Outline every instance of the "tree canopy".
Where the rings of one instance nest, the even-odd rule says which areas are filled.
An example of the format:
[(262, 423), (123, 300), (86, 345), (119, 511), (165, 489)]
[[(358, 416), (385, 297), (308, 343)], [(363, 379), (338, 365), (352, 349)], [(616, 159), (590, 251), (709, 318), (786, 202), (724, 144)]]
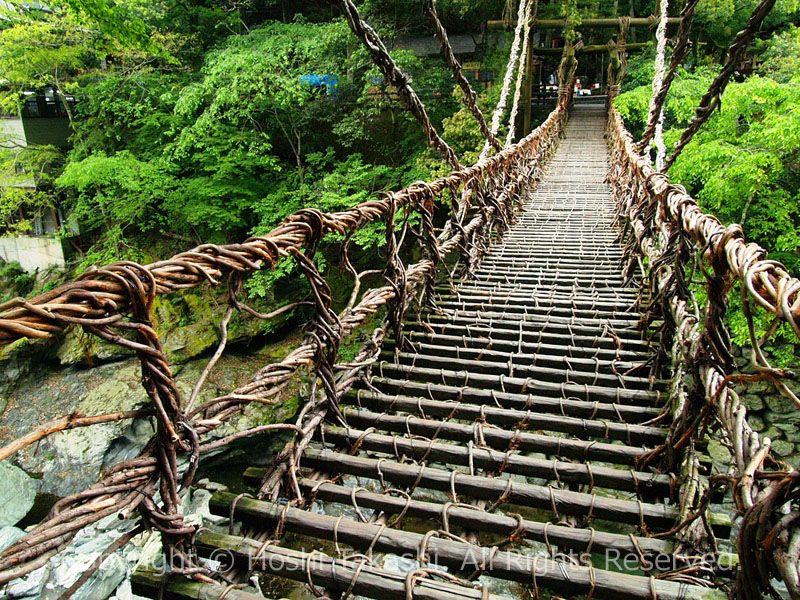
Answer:
[[(330, 3), (280, 0), (55, 0), (47, 10), (31, 10), (15, 0), (7, 5), (0, 30), (0, 105), (7, 114), (18, 111), (26, 91), (50, 86), (62, 97), (73, 96), (71, 150), (1, 148), (3, 178), (31, 169), (44, 156), (52, 167), (40, 174), (36, 192), (6, 187), (0, 194), (0, 213), (10, 234), (31, 226), (24, 209), (60, 206), (80, 224), (78, 267), (122, 258), (155, 259), (200, 241), (233, 242), (268, 230), (290, 213), (308, 205), (335, 210), (378, 192), (446, 171), (446, 164), (425, 146), (424, 137)], [(748, 234), (794, 266), (800, 244), (796, 231), (797, 175), (797, 61), (800, 39), (796, 26), (800, 0), (779, 0), (751, 55), (758, 74), (729, 86), (722, 107), (673, 168), (673, 174), (723, 219), (744, 221)], [(692, 32), (693, 48), (667, 101), (667, 140), (675, 139), (706, 88), (723, 51), (749, 14), (756, 0), (709, 0), (700, 3)], [(424, 100), (435, 124), (465, 163), (473, 162), (483, 144), (473, 118), (458, 100), (460, 92), (441, 56), (420, 56), (392, 47), (392, 54)], [(403, 36), (430, 36), (430, 26), (418, 5), (397, 0), (364, 0), (358, 8), (389, 43)], [(559, 0), (538, 5), (541, 18), (566, 18), (573, 27), (589, 16), (651, 15), (656, 2), (641, 0)], [(481, 35), (486, 20), (514, 16), (514, 5), (503, 0), (476, 3), (463, 0), (440, 0), (437, 7), (449, 32)], [(617, 102), (634, 130), (641, 127), (646, 116), (652, 70), (652, 51), (631, 57), (624, 95)], [(499, 80), (508, 55), (509, 32), (485, 35), (473, 60)], [(364, 247), (380, 248), (384, 236), (377, 226), (353, 241)], [(480, 103), (488, 113), (496, 102), (499, 85), (486, 90), (477, 82)], [(615, 34), (614, 28), (580, 32), (585, 41), (601, 43)], [(631, 36), (648, 39), (652, 32), (639, 27)], [(541, 45), (561, 34), (542, 32)]]

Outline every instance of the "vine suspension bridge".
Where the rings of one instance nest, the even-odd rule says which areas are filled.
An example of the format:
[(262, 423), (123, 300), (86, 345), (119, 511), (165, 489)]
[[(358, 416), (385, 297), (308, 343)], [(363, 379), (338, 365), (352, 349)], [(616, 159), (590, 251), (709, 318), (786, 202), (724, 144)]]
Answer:
[[(452, 52), (431, 0), (424, 6), (487, 145), (477, 163), (466, 168), (432, 125), (417, 94), (350, 0), (339, 1), (348, 23), (452, 170), (446, 177), (415, 184), (335, 214), (304, 208), (265, 236), (226, 246), (206, 244), (155, 264), (113, 263), (33, 299), (16, 299), (0, 307), (0, 343), (52, 336), (71, 325), (137, 352), (151, 406), (126, 413), (70, 416), (45, 424), (0, 450), (0, 460), (59, 431), (120, 419), (153, 418), (158, 432), (139, 456), (110, 467), (92, 487), (58, 501), (45, 519), (0, 554), (0, 585), (30, 574), (67, 546), (80, 530), (114, 514), (133, 523), (64, 596), (79, 590), (106, 557), (146, 530), (158, 530), (170, 567), (166, 575), (141, 568), (132, 576), (136, 592), (153, 597), (250, 599), (262, 597), (242, 589), (253, 570), (306, 583), (314, 596), (464, 600), (496, 598), (492, 581), (513, 581), (533, 597), (640, 598), (758, 598), (770, 594), (800, 598), (800, 473), (771, 452), (770, 441), (751, 430), (736, 388), (744, 381), (765, 378), (800, 405), (789, 387), (793, 374), (769, 365), (752, 324), (752, 312), (765, 311), (800, 334), (800, 282), (743, 236), (739, 225), (724, 226), (650, 163), (649, 140), (659, 142), (661, 106), (684, 52), (696, 0), (685, 3), (669, 69), (664, 64), (666, 2), (658, 22), (660, 59), (645, 139), (635, 143), (612, 104), (570, 104), (577, 49), (568, 43), (562, 56), (557, 106), (539, 127), (514, 144), (514, 128), (536, 3), (521, 0), (500, 103), (488, 123)], [(155, 296), (202, 285), (228, 286), (230, 306), (220, 329), (237, 309), (267, 319), (243, 303), (242, 279), (289, 256), (310, 285), (313, 310), (302, 344), (280, 362), (263, 367), (243, 386), (215, 399), (197, 402), (197, 393), (225, 346), (225, 336), (190, 398), (181, 398), (149, 315)], [(250, 494), (214, 493), (211, 512), (231, 519), (227, 534), (185, 524), (180, 503), (206, 453), (243, 438), (283, 429), (290, 439), (266, 468), (253, 466), (243, 475)], [(265, 425), (223, 436), (214, 433), (258, 403), (276, 404), (299, 372), (312, 373), (313, 387), (294, 423)], [(725, 63), (672, 156), (658, 159), (667, 168), (707, 118), (773, 2), (763, 1), (730, 48)], [(366, 288), (347, 254), (352, 234), (375, 221), (386, 227), (384, 286)], [(354, 278), (353, 296), (343, 312), (333, 312), (330, 288), (312, 259), (324, 237), (340, 233), (343, 263)], [(754, 376), (737, 372), (723, 318), (734, 283), (739, 285), (752, 332)], [(351, 362), (339, 359), (340, 342), (377, 313), (386, 316)], [(609, 74), (609, 98), (618, 93), (626, 62), (627, 21), (621, 18)], [(723, 441), (733, 456), (729, 472), (715, 473), (706, 454), (711, 438)], [(375, 553), (408, 556), (413, 566), (400, 574), (376, 562)], [(707, 302), (699, 307), (691, 291), (692, 273), (704, 274)], [(512, 95), (510, 130), (504, 144), (498, 137), (499, 122)], [(229, 561), (223, 570), (212, 568), (222, 551)]]

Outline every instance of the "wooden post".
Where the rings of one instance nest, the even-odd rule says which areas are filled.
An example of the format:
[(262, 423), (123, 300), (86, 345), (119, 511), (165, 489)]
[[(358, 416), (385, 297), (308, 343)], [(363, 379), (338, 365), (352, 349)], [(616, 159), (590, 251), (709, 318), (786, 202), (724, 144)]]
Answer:
[(604, 59), (606, 54), (602, 53), (600, 54), (601, 62), (599, 88), (600, 92), (602, 93), (604, 89), (604, 77), (605, 61)]
[(523, 128), (522, 137), (526, 137), (531, 130), (533, 70), (532, 66), (535, 59), (534, 54), (535, 45), (531, 43), (527, 55), (527, 59), (525, 69), (525, 76), (523, 92), (524, 114)]

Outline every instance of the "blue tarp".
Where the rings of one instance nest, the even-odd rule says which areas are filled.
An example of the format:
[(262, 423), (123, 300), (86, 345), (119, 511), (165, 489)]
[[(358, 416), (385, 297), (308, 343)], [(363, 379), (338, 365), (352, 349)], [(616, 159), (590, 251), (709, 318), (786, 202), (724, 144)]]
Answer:
[(298, 80), (302, 83), (307, 83), (310, 87), (325, 88), (328, 96), (338, 97), (337, 84), (338, 86), (338, 75), (334, 74), (324, 74), (322, 75), (312, 74), (300, 76)]

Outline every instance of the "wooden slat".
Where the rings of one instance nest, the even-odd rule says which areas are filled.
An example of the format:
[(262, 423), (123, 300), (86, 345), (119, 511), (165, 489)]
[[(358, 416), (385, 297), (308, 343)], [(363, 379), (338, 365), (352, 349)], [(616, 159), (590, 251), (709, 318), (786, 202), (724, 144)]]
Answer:
[(162, 598), (166, 600), (210, 600), (223, 597), (227, 600), (265, 600), (262, 595), (248, 592), (233, 588), (226, 584), (209, 583), (170, 576), (166, 573), (138, 569), (131, 575), (131, 585), (133, 593), (139, 596)]
[(362, 430), (327, 425), (323, 428), (324, 440), (339, 445), (351, 446), (357, 442), (365, 450), (394, 456), (399, 460), (403, 454), (418, 460), (473, 467), (493, 472), (500, 472), (569, 483), (633, 492), (640, 496), (669, 497), (673, 483), (670, 476), (643, 472), (629, 471), (597, 465), (543, 459), (520, 455), (518, 451), (502, 452), (488, 448), (481, 448), (438, 442), (434, 442), (366, 432)]
[(515, 377), (471, 372), (464, 369), (455, 369), (414, 367), (381, 361), (373, 365), (373, 372), (380, 377), (391, 376), (427, 382), (494, 390), (501, 390), (518, 394), (535, 393), (545, 396), (564, 398), (572, 397), (583, 400), (633, 404), (644, 406), (658, 406), (661, 401), (661, 395), (658, 391), (624, 389), (620, 387), (612, 388), (584, 383), (557, 383), (529, 377)]
[(590, 418), (599, 417), (618, 420), (622, 422), (636, 423), (650, 420), (659, 416), (660, 410), (654, 407), (639, 406), (589, 400), (566, 398), (550, 398), (534, 394), (520, 394), (451, 385), (419, 382), (399, 378), (377, 377), (373, 375), (370, 379), (370, 388), (387, 392), (391, 394), (402, 394), (434, 399), (444, 399), (478, 405), (482, 404), (550, 412), (554, 414), (558, 414)]
[[(602, 364), (610, 364), (617, 361), (627, 364), (639, 364), (646, 361), (649, 355), (644, 353), (607, 348), (602, 348), (564, 344), (540, 343), (524, 342), (496, 339), (488, 337), (472, 337), (465, 335), (457, 335), (435, 334), (419, 331), (410, 331), (407, 335), (410, 340), (415, 343), (427, 343), (438, 346), (450, 348), (458, 347), (464, 350), (486, 350), (506, 354), (521, 354), (527, 356), (537, 355), (545, 359), (550, 356), (555, 356), (567, 358), (579, 358), (593, 361), (598, 361)], [(386, 343), (394, 345), (394, 340), (390, 338)]]
[[(559, 513), (585, 517), (589, 515), (601, 519), (638, 525), (643, 517), (645, 523), (652, 529), (667, 529), (674, 525), (679, 512), (673, 507), (628, 500), (623, 500), (512, 481), (499, 477), (494, 478), (457, 473), (431, 468), (397, 463), (389, 460), (378, 460), (310, 448), (304, 453), (303, 463), (328, 473), (338, 474), (345, 473), (379, 480), (382, 476), (385, 481), (405, 486), (418, 485), (422, 487), (448, 492), (454, 487), (456, 493), (491, 502), (505, 496), (509, 503), (551, 511), (554, 503)], [(719, 535), (728, 535), (731, 525), (730, 520), (724, 515), (713, 515), (712, 526)], [(265, 470), (260, 468), (248, 468), (244, 477), (251, 482), (258, 483)]]
[[(336, 592), (343, 593), (349, 590), (353, 594), (381, 600), (407, 600), (407, 576), (363, 564), (358, 561), (330, 557), (318, 551), (310, 553), (285, 548), (242, 537), (216, 533), (202, 529), (195, 538), (200, 556), (213, 556), (215, 551), (224, 550), (232, 556), (238, 565), (305, 583), (310, 579), (317, 586)], [(412, 597), (416, 600), (483, 600), (481, 590), (430, 579), (419, 578), (415, 581)], [(262, 515), (258, 524), (263, 526), (265, 518), (274, 518), (274, 511), (267, 516)], [(502, 600), (502, 598), (490, 593), (488, 600)], [(220, 596), (209, 595), (204, 597), (210, 600)], [(249, 505), (246, 498), (241, 501), (242, 506)], [(237, 503), (237, 517), (241, 514)]]
[(646, 453), (646, 449), (639, 446), (629, 446), (561, 437), (489, 427), (483, 427), (479, 430), (473, 425), (402, 416), (349, 408), (344, 412), (349, 424), (363, 429), (372, 427), (402, 434), (408, 432), (414, 435), (461, 442), (465, 444), (482, 437), (488, 447), (503, 451), (513, 448), (523, 452), (534, 452), (582, 461), (589, 460), (603, 461), (633, 467), (637, 458)]
[[(433, 520), (444, 526), (443, 515), (446, 510), (448, 523), (452, 526), (460, 526), (471, 530), (487, 532), (504, 537), (516, 531), (522, 523), (519, 533), (524, 538), (576, 551), (601, 553), (605, 551), (618, 552), (625, 555), (638, 554), (639, 550), (646, 556), (654, 558), (653, 563), (668, 564), (662, 557), (673, 553), (673, 546), (671, 542), (654, 538), (624, 535), (525, 519), (520, 520), (514, 516), (488, 512), (463, 504), (446, 506), (438, 503), (404, 498), (394, 495), (374, 493), (361, 488), (355, 495), (357, 507), (385, 512), (390, 515), (401, 515)], [(314, 494), (315, 498), (352, 506), (353, 493), (351, 488), (331, 483), (322, 483), (313, 479), (301, 478), (299, 484), (304, 493)]]
[[(565, 382), (606, 387), (643, 390), (654, 389), (664, 390), (666, 386), (661, 382), (651, 383), (647, 378), (573, 369), (567, 360), (562, 367), (552, 367), (539, 363), (535, 365), (517, 364), (511, 359), (504, 362), (494, 362), (488, 357), (475, 358), (439, 356), (432, 353), (425, 352), (423, 348), (416, 348), (417, 352), (401, 352), (396, 355), (396, 360), (401, 364), (437, 369), (458, 367), (476, 374), (486, 374), (535, 379), (558, 383)], [(382, 361), (391, 362), (392, 352), (387, 348), (380, 356)]]
[[(538, 366), (588, 372), (593, 373), (597, 371), (603, 374), (621, 374), (642, 364), (643, 363), (616, 359), (610, 352), (607, 358), (593, 357), (587, 348), (584, 356), (570, 356), (563, 347), (552, 347), (558, 348), (557, 352), (543, 352), (539, 344), (535, 354), (525, 351), (520, 352), (517, 346), (507, 345), (505, 352), (499, 346), (491, 345), (497, 349), (490, 348), (487, 340), (477, 347), (471, 347), (468, 341), (451, 336), (447, 339), (431, 337), (431, 342), (422, 342), (420, 336), (411, 336), (414, 350), (421, 354), (494, 363), (506, 365), (510, 362), (517, 366)], [(387, 340), (383, 345), (388, 351), (395, 348), (394, 340)], [(647, 369), (639, 369), (640, 373), (647, 374)]]
[[(586, 567), (581, 567), (540, 557), (533, 557), (514, 552), (502, 551), (437, 537), (430, 537), (425, 542), (422, 557), (431, 563), (464, 572), (472, 571), (474, 566), (495, 577), (530, 583), (535, 572), (538, 585), (544, 585), (573, 594), (593, 592), (594, 597), (636, 600), (649, 597), (653, 589), (660, 600), (684, 600), (688, 597), (721, 600), (728, 598), (721, 592), (710, 592), (702, 588), (688, 590), (686, 585)], [(323, 515), (242, 497), (236, 505), (234, 517), (254, 523), (283, 521), (287, 529), (322, 539), (333, 540), (335, 527), (338, 542), (350, 545), (363, 551), (369, 549), (408, 556), (416, 555), (423, 546), (423, 535), (389, 528), (381, 525), (360, 523), (346, 519)], [(197, 541), (203, 545), (210, 537), (203, 532)], [(258, 543), (254, 542), (248, 546), (251, 552), (256, 550)], [(237, 540), (236, 550), (248, 550)], [(216, 494), (216, 498), (224, 505), (224, 499)]]
[(622, 441), (629, 445), (658, 445), (666, 439), (667, 430), (663, 428), (575, 417), (537, 412), (500, 408), (496, 406), (476, 405), (462, 402), (431, 400), (424, 398), (382, 394), (368, 390), (352, 390), (343, 397), (343, 402), (371, 409), (375, 412), (402, 412), (415, 414), (424, 418), (433, 417), (450, 417), (460, 420), (473, 421), (484, 420), (489, 424), (514, 429), (518, 427), (524, 430), (544, 430), (571, 434), (585, 438), (595, 438)]
[(519, 343), (546, 343), (598, 348), (627, 350), (637, 352), (648, 352), (648, 346), (646, 342), (637, 340), (614, 338), (605, 332), (592, 329), (586, 333), (582, 333), (574, 328), (571, 332), (566, 326), (559, 331), (528, 331), (516, 324), (512, 327), (496, 322), (491, 323), (487, 322), (464, 321), (460, 323), (445, 320), (437, 321), (430, 320), (423, 328), (410, 321), (407, 326), (410, 331), (420, 331), (450, 335), (465, 335), (471, 337), (485, 337), (493, 339), (511, 341)]

